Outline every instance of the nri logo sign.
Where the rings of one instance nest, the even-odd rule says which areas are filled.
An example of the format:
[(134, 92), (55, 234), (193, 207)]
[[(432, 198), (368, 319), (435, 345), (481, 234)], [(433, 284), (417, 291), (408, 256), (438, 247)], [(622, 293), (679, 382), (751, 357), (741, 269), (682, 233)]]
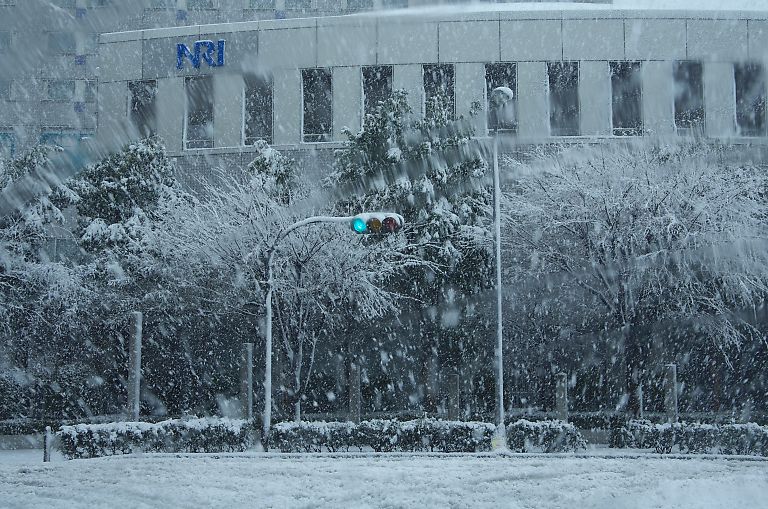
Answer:
[[(184, 67), (184, 61), (185, 57), (189, 59), (195, 69), (199, 69), (201, 64), (201, 58), (210, 67), (222, 67), (225, 63), (225, 40), (222, 39), (215, 43), (211, 40), (202, 40), (194, 42), (194, 50), (190, 51), (189, 47), (183, 43), (177, 44), (177, 69), (181, 71)], [(214, 53), (217, 58), (214, 60)]]

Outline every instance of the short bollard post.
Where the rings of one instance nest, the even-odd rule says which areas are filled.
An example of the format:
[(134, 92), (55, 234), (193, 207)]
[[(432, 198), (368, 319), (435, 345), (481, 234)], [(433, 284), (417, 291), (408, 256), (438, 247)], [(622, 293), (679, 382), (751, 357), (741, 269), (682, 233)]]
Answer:
[(43, 462), (50, 462), (51, 450), (53, 438), (50, 426), (46, 426), (44, 436), (44, 453)]

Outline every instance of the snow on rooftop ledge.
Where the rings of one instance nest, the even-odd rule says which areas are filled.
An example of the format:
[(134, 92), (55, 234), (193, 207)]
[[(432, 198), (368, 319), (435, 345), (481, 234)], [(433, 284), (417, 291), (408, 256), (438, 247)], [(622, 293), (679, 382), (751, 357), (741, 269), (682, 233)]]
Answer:
[(381, 10), (357, 14), (359, 16), (371, 15), (382, 16), (391, 15), (446, 14), (474, 12), (535, 11), (598, 10), (669, 10), (682, 11), (686, 10), (707, 11), (759, 11), (768, 10), (768, 0), (615, 0), (611, 1), (589, 0), (574, 0), (570, 1), (512, 1), (504, 3), (484, 2), (477, 1), (458, 4), (429, 5), (399, 9)]

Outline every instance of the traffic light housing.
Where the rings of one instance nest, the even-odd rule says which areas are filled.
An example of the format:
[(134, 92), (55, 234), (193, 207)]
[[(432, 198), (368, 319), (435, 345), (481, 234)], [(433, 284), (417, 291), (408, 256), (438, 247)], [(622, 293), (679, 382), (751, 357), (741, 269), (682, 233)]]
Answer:
[(376, 212), (374, 213), (367, 213), (359, 214), (353, 217), (351, 222), (351, 226), (354, 231), (359, 234), (379, 234), (396, 233), (401, 229), (404, 223), (403, 217), (399, 214), (387, 212)]

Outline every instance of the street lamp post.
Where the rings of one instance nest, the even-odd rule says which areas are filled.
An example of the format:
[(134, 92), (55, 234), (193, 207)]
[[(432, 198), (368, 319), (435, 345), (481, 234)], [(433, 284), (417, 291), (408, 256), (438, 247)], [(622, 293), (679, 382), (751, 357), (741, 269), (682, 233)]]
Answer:
[(511, 89), (507, 87), (497, 87), (491, 92), (490, 103), (494, 110), (493, 141), (494, 208), (495, 251), (496, 271), (497, 317), (497, 340), (495, 349), (497, 369), (497, 426), (494, 438), (494, 449), (506, 449), (506, 434), (504, 418), (503, 379), (503, 344), (501, 256), (500, 179), (498, 164), (498, 130), (501, 119), (507, 117), (514, 95)]
[(299, 228), (318, 223), (349, 223), (357, 233), (391, 233), (400, 229), (404, 223), (403, 217), (398, 214), (390, 213), (365, 213), (354, 216), (314, 216), (298, 221), (283, 229), (277, 236), (268, 251), (266, 267), (267, 273), (267, 290), (265, 298), (265, 379), (264, 384), (265, 392), (263, 416), (262, 437), (263, 445), (268, 449), (268, 440), (271, 423), (272, 391), (272, 299), (274, 287), (274, 276), (273, 265), (276, 249), (279, 243), (286, 238), (288, 234)]

